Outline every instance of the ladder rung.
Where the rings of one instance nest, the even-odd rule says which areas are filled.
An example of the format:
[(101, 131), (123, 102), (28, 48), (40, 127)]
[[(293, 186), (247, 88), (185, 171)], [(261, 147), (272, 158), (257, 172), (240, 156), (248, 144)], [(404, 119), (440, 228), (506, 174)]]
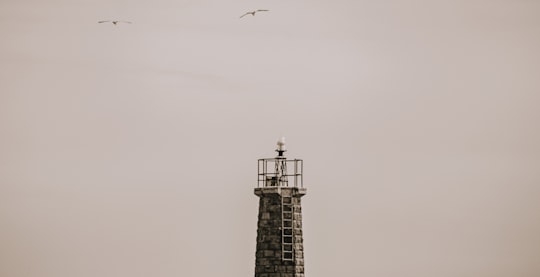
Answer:
[(292, 261), (293, 259), (293, 253), (283, 253), (283, 260), (288, 260)]

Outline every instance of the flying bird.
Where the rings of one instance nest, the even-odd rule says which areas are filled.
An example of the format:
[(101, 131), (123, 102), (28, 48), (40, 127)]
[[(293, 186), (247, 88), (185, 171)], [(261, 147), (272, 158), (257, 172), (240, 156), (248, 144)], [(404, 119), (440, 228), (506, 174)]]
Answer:
[(110, 22), (115, 25), (117, 25), (119, 23), (126, 23), (130, 24), (133, 23), (129, 21), (125, 21), (115, 20), (113, 21), (109, 20), (106, 20), (102, 21), (98, 21), (98, 23), (105, 23)]
[(259, 9), (254, 11), (248, 12), (247, 12), (243, 15), (239, 17), (241, 18), (249, 14), (252, 14), (250, 15), (255, 16), (255, 13), (264, 11), (268, 11), (270, 10), (263, 9)]

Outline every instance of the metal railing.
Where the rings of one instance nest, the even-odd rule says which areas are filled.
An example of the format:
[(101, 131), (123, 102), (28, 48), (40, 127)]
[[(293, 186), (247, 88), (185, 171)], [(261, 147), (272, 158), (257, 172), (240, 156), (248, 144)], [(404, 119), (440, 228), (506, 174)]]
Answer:
[[(258, 159), (258, 178), (257, 187), (298, 187), (303, 188), (303, 160), (299, 159), (289, 159), (278, 157), (276, 158)], [(293, 172), (288, 173), (290, 169)]]

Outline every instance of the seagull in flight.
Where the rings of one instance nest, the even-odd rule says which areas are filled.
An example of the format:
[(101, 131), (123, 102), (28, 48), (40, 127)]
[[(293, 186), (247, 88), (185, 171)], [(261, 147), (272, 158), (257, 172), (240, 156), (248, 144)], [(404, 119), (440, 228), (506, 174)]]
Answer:
[(247, 12), (243, 15), (239, 17), (241, 18), (249, 14), (252, 14), (250, 15), (255, 16), (255, 13), (264, 11), (268, 11), (270, 10), (263, 9), (259, 9), (254, 11), (248, 12)]
[(115, 20), (113, 21), (109, 20), (106, 20), (102, 21), (98, 21), (98, 23), (105, 23), (110, 22), (115, 25), (117, 25), (119, 23), (126, 23), (130, 24), (133, 23), (129, 21), (125, 21)]

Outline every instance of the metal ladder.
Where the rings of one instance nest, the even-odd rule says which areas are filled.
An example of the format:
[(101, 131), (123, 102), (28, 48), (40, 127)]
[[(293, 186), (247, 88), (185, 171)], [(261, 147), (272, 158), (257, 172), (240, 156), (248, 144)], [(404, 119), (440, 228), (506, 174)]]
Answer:
[(282, 206), (282, 260), (287, 261), (294, 261), (294, 249), (293, 245), (294, 241), (294, 206), (292, 200), (293, 200), (291, 196), (281, 196)]

